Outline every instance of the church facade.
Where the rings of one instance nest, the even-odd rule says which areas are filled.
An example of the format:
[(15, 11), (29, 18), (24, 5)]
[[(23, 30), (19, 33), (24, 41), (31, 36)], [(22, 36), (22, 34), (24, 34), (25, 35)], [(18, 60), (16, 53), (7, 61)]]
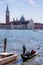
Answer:
[(12, 19), (14, 20), (12, 21), (10, 21), (10, 18), (8, 6), (7, 5), (6, 14), (6, 23), (0, 24), (0, 29), (33, 29), (34, 28), (34, 24), (32, 19), (30, 20), (25, 20), (24, 16), (22, 14), (22, 18), (21, 16), (20, 20), (15, 19), (17, 20)]

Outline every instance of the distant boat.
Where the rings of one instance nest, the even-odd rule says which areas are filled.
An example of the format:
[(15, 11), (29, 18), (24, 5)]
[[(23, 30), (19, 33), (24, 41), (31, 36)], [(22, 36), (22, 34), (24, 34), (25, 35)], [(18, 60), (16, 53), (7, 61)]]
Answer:
[(8, 53), (6, 52), (4, 53), (0, 53), (0, 65), (6, 64), (7, 63), (17, 59), (17, 54), (12, 53)]
[(11, 22), (11, 29), (14, 29), (14, 26)]

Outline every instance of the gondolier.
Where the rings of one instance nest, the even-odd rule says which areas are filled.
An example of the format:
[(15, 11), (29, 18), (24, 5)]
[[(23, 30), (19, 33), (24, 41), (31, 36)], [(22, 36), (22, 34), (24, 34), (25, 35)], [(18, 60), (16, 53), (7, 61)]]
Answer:
[(26, 48), (24, 43), (23, 48), (23, 55), (25, 55)]

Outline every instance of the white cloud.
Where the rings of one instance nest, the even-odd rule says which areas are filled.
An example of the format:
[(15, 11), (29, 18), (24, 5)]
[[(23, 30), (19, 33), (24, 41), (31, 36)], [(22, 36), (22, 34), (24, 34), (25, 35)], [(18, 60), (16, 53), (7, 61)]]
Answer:
[(25, 0), (32, 5), (36, 6), (40, 6), (40, 5), (36, 3), (36, 0)]
[(26, 0), (31, 4), (35, 4), (35, 1), (31, 0)]
[[(21, 4), (22, 6), (22, 3), (16, 0), (0, 0), (0, 4), (9, 4), (7, 3), (12, 4), (16, 4), (20, 6)], [(37, 7), (41, 5), (37, 4), (36, 0), (23, 0), (26, 1), (32, 5), (34, 6), (38, 6)]]

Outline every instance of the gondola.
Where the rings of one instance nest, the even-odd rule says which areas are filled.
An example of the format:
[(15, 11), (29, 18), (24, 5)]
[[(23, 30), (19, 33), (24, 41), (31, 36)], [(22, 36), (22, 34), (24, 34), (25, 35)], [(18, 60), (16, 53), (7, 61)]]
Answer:
[(23, 58), (23, 62), (27, 60), (32, 58), (37, 55), (39, 51), (37, 51), (41, 48), (39, 46), (38, 50), (36, 50), (32, 49), (30, 53), (29, 50), (26, 54), (25, 50), (26, 52), (26, 48), (24, 44), (23, 46), (23, 53), (21, 55), (22, 60)]
[(27, 60), (32, 58), (37, 55), (37, 52), (34, 54), (29, 53), (31, 54), (28, 56), (21, 54), (21, 58), (23, 59), (23, 63), (24, 62)]

